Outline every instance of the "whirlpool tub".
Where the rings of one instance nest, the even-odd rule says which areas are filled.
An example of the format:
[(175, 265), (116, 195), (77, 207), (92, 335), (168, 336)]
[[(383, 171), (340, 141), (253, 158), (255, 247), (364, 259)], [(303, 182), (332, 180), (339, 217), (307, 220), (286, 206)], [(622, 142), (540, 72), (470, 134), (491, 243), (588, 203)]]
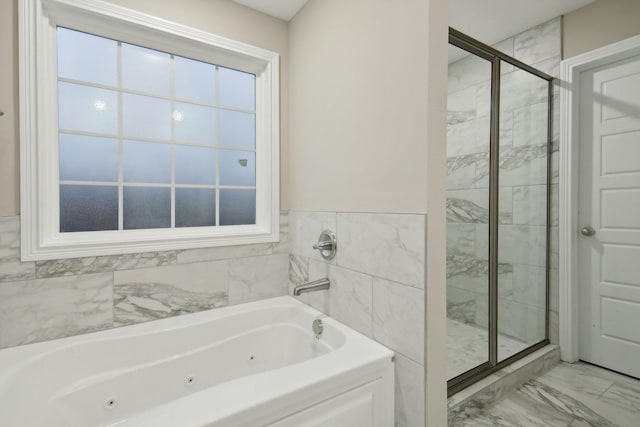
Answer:
[[(0, 425), (4, 427), (55, 427), (116, 426), (146, 427), (237, 426), (327, 426), (388, 427), (393, 425), (394, 387), (393, 353), (377, 343), (290, 297), (280, 297), (271, 299), (89, 334), (0, 350)], [(313, 333), (312, 322), (320, 318), (324, 328), (320, 336)]]

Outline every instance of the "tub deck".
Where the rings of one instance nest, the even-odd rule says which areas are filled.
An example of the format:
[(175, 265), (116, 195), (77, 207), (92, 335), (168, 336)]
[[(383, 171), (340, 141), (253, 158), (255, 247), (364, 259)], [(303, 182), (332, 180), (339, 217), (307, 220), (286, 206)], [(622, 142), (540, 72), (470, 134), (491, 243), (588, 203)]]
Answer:
[[(357, 416), (357, 425), (393, 426), (393, 352), (368, 338), (290, 297), (280, 297), (94, 333), (0, 350), (0, 397), (0, 426), (137, 426), (217, 426), (300, 425), (301, 420), (322, 419), (334, 412), (339, 416)], [(311, 323), (321, 317), (325, 330), (319, 338), (312, 333)]]

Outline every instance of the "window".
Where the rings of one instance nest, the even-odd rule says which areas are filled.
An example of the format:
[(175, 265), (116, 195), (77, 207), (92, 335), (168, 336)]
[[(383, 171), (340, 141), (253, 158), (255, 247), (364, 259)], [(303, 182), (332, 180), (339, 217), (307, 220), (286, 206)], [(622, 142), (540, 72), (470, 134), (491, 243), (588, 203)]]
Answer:
[(54, 0), (30, 0), (21, 4), (20, 74), (27, 77), (21, 83), (21, 164), (23, 235), (23, 260), (30, 260), (277, 241), (278, 232), (278, 58), (276, 54), (99, 1), (70, 2)]

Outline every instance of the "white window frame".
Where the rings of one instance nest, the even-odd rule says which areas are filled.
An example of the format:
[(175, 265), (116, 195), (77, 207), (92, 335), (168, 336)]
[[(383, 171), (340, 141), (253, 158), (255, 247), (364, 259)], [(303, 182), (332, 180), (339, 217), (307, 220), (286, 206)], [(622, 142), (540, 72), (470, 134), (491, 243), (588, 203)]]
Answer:
[[(233, 245), (277, 242), (279, 237), (279, 54), (99, 0), (20, 0), (19, 5), (20, 128), (21, 206), (21, 240), (22, 260), (27, 261)], [(256, 225), (134, 230), (94, 231), (66, 233), (59, 232), (59, 194), (56, 27), (60, 26), (251, 73), (256, 75)]]

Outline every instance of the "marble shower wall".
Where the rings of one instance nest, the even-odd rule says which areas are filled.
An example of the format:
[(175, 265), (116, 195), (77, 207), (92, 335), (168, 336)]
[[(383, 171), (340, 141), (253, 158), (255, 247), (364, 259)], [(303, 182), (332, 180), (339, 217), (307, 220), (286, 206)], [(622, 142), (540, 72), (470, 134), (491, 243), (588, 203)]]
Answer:
[(280, 242), (276, 243), (84, 258), (31, 262), (20, 262), (20, 217), (0, 217), (0, 348), (8, 347), (158, 319), (287, 294), (289, 270), (288, 216), (285, 212), (280, 218)]
[[(289, 215), (290, 239), (290, 287), (325, 277), (331, 279), (331, 287), (327, 290), (303, 294), (300, 299), (358, 331), (396, 351), (396, 427), (422, 426), (424, 414), (424, 324), (425, 215), (291, 211)], [(338, 247), (336, 258), (326, 262), (313, 247), (323, 229), (330, 229), (337, 235)]]
[[(545, 291), (538, 283), (544, 283), (546, 202), (546, 130), (543, 125), (546, 112), (547, 91), (538, 89), (533, 77), (504, 63), (501, 72), (500, 176), (499, 207), (499, 304), (501, 333), (528, 342), (535, 342), (543, 336)], [(470, 55), (449, 65), (447, 213), (447, 294), (448, 316), (456, 320), (485, 327), (487, 323), (488, 183), (489, 77), (486, 62)], [(561, 58), (561, 19), (557, 18), (501, 42), (494, 47), (555, 77), (559, 76), (559, 65)], [(557, 342), (558, 296), (558, 208), (558, 125), (553, 126), (552, 188), (551, 289), (550, 337), (552, 342)], [(556, 84), (553, 106), (555, 124), (559, 123), (558, 88)]]

